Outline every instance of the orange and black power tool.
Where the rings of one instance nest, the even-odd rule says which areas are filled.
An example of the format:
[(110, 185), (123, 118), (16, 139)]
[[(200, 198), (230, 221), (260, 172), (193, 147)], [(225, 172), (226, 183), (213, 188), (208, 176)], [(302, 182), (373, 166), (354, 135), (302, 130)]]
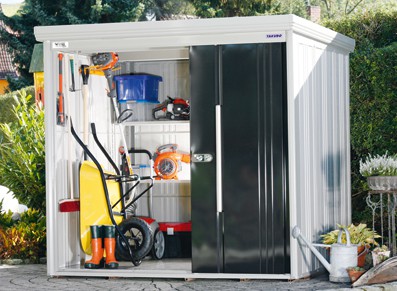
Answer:
[(189, 101), (181, 98), (172, 98), (167, 95), (168, 99), (154, 108), (152, 110), (153, 119), (158, 120), (163, 119), (176, 120), (190, 120), (190, 108)]
[(181, 171), (182, 167), (181, 162), (190, 163), (190, 155), (177, 152), (177, 144), (167, 144), (161, 146), (157, 148), (156, 152), (153, 157), (154, 159), (154, 170), (156, 174), (156, 179), (159, 180), (159, 179), (170, 180), (172, 179), (177, 180), (177, 174)]

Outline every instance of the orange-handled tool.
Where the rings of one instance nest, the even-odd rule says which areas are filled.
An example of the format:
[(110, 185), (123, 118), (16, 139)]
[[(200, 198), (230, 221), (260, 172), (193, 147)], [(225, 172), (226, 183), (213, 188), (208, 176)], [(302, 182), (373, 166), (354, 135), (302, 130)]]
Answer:
[(57, 103), (57, 124), (60, 125), (64, 126), (65, 124), (64, 105), (63, 86), (63, 70), (62, 66), (63, 58), (63, 54), (59, 52), (58, 56), (59, 64), (59, 85)]

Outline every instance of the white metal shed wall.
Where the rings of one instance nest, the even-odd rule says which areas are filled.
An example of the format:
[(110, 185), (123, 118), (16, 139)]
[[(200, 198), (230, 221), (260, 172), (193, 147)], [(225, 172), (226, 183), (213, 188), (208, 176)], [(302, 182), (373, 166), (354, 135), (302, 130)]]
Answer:
[[(320, 240), (320, 235), (335, 227), (337, 223), (342, 224), (348, 224), (351, 218), (350, 159), (349, 93), (349, 52), (336, 47), (331, 44), (326, 45), (320, 42), (296, 34), (292, 36), (289, 52), (293, 59), (288, 61), (290, 66), (289, 79), (289, 105), (290, 119), (289, 123), (290, 191), (291, 227), (298, 225), (308, 240), (314, 242)], [(291, 239), (291, 257), (295, 258), (292, 262), (292, 277), (298, 278), (306, 275), (322, 266), (307, 247), (298, 246), (297, 240)]]
[[(64, 213), (58, 212), (58, 204), (60, 200), (70, 197), (71, 189), (69, 182), (68, 166), (69, 150), (73, 166), (74, 193), (75, 197), (79, 197), (79, 166), (83, 158), (83, 153), (81, 148), (70, 134), (67, 126), (55, 126), (56, 114), (56, 98), (47, 93), (45, 112), (46, 134), (46, 171), (47, 197), (46, 201), (47, 213), (47, 253), (49, 274), (53, 274), (60, 267), (79, 264), (82, 256), (79, 234), (79, 212)], [(104, 93), (107, 87), (106, 79), (102, 76), (92, 75), (89, 78), (90, 95), (88, 108), (90, 121), (96, 123), (98, 136), (109, 153), (116, 159), (114, 155), (117, 151), (120, 134), (117, 128), (111, 121), (111, 104), (109, 99)], [(71, 87), (70, 78), (64, 77), (64, 102), (65, 116), (71, 116), (76, 131), (82, 139), (83, 134), (82, 115), (83, 101), (81, 87), (81, 78), (75, 78), (77, 91), (71, 92), (65, 89)], [(46, 92), (58, 92), (57, 83), (51, 80), (58, 80), (58, 62), (57, 53), (55, 52), (45, 58), (45, 84)], [(102, 164), (109, 168), (109, 164), (104, 156), (96, 146), (91, 135), (89, 135), (89, 145), (90, 149)], [(83, 56), (75, 57), (74, 66), (75, 76), (79, 76), (78, 69), (81, 64), (89, 64), (89, 60)], [(64, 54), (63, 66), (66, 72), (70, 72), (69, 54)]]

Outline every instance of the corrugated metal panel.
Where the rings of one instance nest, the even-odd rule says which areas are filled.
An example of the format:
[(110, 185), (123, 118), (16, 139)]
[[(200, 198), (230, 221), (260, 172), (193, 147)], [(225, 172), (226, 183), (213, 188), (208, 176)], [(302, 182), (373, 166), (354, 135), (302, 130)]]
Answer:
[[(345, 224), (350, 221), (350, 180), (349, 125), (348, 70), (348, 57), (346, 53), (305, 38), (296, 36), (294, 46), (294, 94), (290, 97), (291, 107), (294, 111), (292, 123), (294, 128), (289, 140), (294, 140), (290, 147), (293, 151), (295, 168), (290, 169), (297, 187), (291, 191), (296, 205), (291, 204), (291, 208), (296, 206), (296, 214), (291, 217), (291, 226), (298, 225), (307, 239), (312, 242), (320, 240), (320, 235), (335, 227), (337, 223)], [(296, 253), (292, 275), (300, 277), (321, 267), (308, 248), (293, 246)]]
[[(69, 133), (68, 125), (64, 127), (55, 125), (55, 119), (46, 122), (46, 145), (53, 147), (53, 155), (48, 150), (46, 155), (47, 163), (51, 169), (51, 175), (47, 175), (54, 183), (47, 183), (47, 192), (51, 193), (51, 209), (47, 207), (51, 217), (48, 229), (48, 233), (54, 241), (52, 245), (54, 256), (50, 250), (49, 256), (57, 258), (50, 263), (60, 266), (79, 264), (82, 257), (79, 234), (79, 212), (71, 213), (62, 213), (57, 210), (59, 201), (70, 197), (70, 188), (67, 162), (70, 149), (73, 166), (74, 196), (79, 197), (78, 179), (80, 163), (83, 159), (83, 153), (81, 148)], [(111, 123), (112, 109), (109, 99), (104, 93), (107, 86), (106, 80), (103, 76), (91, 75), (89, 79), (90, 92), (88, 113), (90, 122), (94, 122), (97, 128), (99, 140), (103, 143), (105, 148), (114, 159), (118, 159), (117, 151), (120, 135), (115, 126)], [(79, 135), (83, 137), (83, 100), (81, 88), (82, 82), (78, 69), (81, 64), (89, 64), (87, 57), (65, 54), (63, 63), (64, 93), (64, 101), (65, 115), (72, 118), (74, 126)], [(105, 168), (110, 169), (110, 165), (95, 144), (90, 134), (89, 139), (89, 148)], [(55, 95), (46, 102), (46, 117), (55, 118)], [(73, 57), (75, 64), (75, 76), (76, 92), (70, 92), (71, 78), (69, 59)], [(58, 68), (57, 65), (53, 72), (57, 81)], [(53, 86), (57, 89), (57, 83)], [(50, 130), (54, 130), (54, 136)]]
[[(178, 180), (166, 183), (165, 181), (155, 181), (155, 185), (152, 191), (153, 195), (153, 216), (160, 221), (181, 222), (190, 220), (190, 165), (182, 163), (182, 171), (178, 173)], [(140, 125), (134, 125), (135, 131), (135, 140), (134, 144), (136, 148), (141, 148), (146, 149), (154, 153), (157, 147), (164, 144), (173, 143), (178, 145), (178, 151), (189, 153), (190, 144), (189, 123), (183, 123), (179, 124)], [(138, 214), (148, 215), (146, 199), (138, 200)], [(135, 159), (135, 163), (139, 164), (143, 164), (147, 163), (147, 157), (140, 155), (136, 155)], [(148, 168), (144, 168), (142, 175), (148, 175)]]
[[(190, 191), (190, 165), (182, 164), (182, 171), (178, 173), (178, 180), (166, 183), (163, 181), (156, 181), (152, 191), (153, 198), (152, 203), (152, 214), (155, 219), (159, 221), (170, 222), (182, 222), (189, 221), (191, 216)], [(172, 61), (138, 62), (125, 62), (121, 63), (121, 69), (120, 73), (124, 74), (135, 73), (156, 75), (161, 76), (163, 80), (159, 85), (159, 102), (163, 102), (168, 97), (190, 99), (189, 93), (190, 89), (189, 64), (188, 60), (170, 60)], [(159, 146), (172, 143), (178, 145), (178, 151), (186, 153), (190, 153), (190, 127), (189, 122), (155, 122), (143, 124), (131, 122), (127, 124), (126, 131), (129, 135), (131, 139), (131, 143), (135, 148), (148, 150), (153, 154)], [(153, 120), (150, 111), (150, 104), (138, 104), (133, 104), (136, 114), (144, 119), (139, 121), (148, 120)], [(149, 215), (149, 199), (139, 199), (137, 213), (139, 215)], [(135, 155), (133, 158), (135, 164), (147, 164), (147, 157), (144, 155)], [(148, 168), (144, 168), (138, 172), (142, 175), (149, 175)]]

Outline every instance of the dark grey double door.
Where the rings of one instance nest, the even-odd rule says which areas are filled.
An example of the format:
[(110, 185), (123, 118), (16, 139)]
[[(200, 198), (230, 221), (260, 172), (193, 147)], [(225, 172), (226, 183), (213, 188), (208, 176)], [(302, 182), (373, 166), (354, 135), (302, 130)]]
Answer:
[[(191, 93), (191, 152), (193, 161), (191, 167), (192, 215), (192, 272), (205, 272), (281, 274), (290, 272), (289, 223), (287, 149), (286, 51), (285, 43), (273, 43), (271, 44), (247, 44), (192, 47), (190, 51)], [(200, 154), (209, 154), (212, 160), (205, 162), (200, 161)]]

